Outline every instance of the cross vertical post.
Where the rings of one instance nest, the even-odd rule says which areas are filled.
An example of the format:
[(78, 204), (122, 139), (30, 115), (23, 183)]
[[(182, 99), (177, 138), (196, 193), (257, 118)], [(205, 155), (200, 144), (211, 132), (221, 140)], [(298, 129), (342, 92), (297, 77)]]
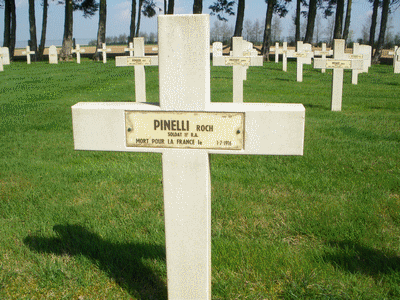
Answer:
[(362, 70), (363, 66), (363, 59), (349, 59), (349, 56), (345, 52), (345, 41), (341, 39), (334, 39), (334, 58), (330, 59), (314, 58), (314, 67), (319, 69), (324, 68), (329, 69), (333, 69), (332, 84), (331, 111), (341, 111), (342, 102), (343, 82), (343, 75), (344, 69), (355, 69)]
[(110, 52), (111, 50), (111, 49), (106, 47), (106, 43), (103, 43), (103, 47), (99, 49), (96, 49), (100, 52), (102, 52), (103, 59), (103, 63), (106, 63), (107, 61), (107, 59), (106, 52)]
[(75, 49), (71, 50), (72, 53), (76, 53), (77, 59), (77, 63), (80, 64), (80, 54), (85, 52), (85, 49), (81, 49), (79, 44), (77, 44)]
[(27, 56), (27, 64), (31, 64), (31, 60), (30, 56), (31, 54), (35, 54), (35, 52), (34, 51), (30, 51), (30, 46), (26, 46), (26, 50), (21, 53)]
[(132, 57), (134, 52), (134, 50), (133, 43), (131, 42), (129, 42), (128, 48), (124, 48), (124, 51), (127, 52), (129, 51), (129, 56)]
[(396, 46), (394, 48), (393, 65), (394, 69), (394, 73), (400, 73), (400, 47)]
[[(136, 102), (146, 102), (146, 85), (145, 72), (144, 65), (137, 65), (134, 67), (135, 77), (135, 92)], [(142, 37), (136, 37), (138, 38), (134, 38), (134, 57), (144, 57), (145, 53), (144, 48), (144, 38)]]
[(282, 57), (283, 67), (283, 71), (286, 72), (287, 72), (287, 50), (288, 52), (287, 46), (287, 42), (283, 42)]

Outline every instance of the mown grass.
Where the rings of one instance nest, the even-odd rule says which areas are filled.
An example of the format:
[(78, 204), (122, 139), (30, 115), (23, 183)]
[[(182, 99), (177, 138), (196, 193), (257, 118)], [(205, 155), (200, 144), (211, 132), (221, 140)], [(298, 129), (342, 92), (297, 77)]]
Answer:
[[(296, 82), (295, 63), (289, 63), (287, 74), (281, 71), (282, 65), (271, 62), (260, 68), (250, 68), (244, 87), (244, 100), (248, 102), (303, 103), (306, 108), (306, 123), (304, 156), (247, 156), (211, 155), (212, 195), (212, 299), (396, 299), (400, 297), (400, 77), (388, 66), (372, 66), (368, 74), (360, 74), (358, 86), (351, 85), (351, 74), (346, 71), (342, 112), (330, 112), (331, 72), (323, 74), (305, 65), (303, 83)], [(162, 187), (161, 154), (74, 151), (70, 107), (79, 101), (134, 101), (134, 68), (116, 68), (113, 60), (106, 64), (83, 60), (81, 64), (12, 63), (0, 76), (0, 299), (167, 299)], [(211, 67), (211, 101), (232, 101), (232, 68)], [(150, 67), (146, 70), (148, 102), (158, 101), (158, 67)]]

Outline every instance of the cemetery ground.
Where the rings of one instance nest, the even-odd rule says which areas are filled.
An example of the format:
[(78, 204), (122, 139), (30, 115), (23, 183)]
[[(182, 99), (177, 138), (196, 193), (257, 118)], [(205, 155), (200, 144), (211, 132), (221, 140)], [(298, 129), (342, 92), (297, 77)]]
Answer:
[[(304, 156), (255, 156), (211, 155), (212, 205), (212, 299), (399, 299), (400, 293), (400, 79), (388, 65), (373, 65), (368, 74), (360, 74), (358, 85), (351, 85), (351, 72), (345, 72), (342, 112), (330, 112), (332, 70), (323, 73), (309, 65), (304, 65), (303, 82), (296, 82), (295, 62), (288, 62), (288, 73), (283, 72), (281, 63), (270, 62), (259, 68), (250, 68), (244, 86), (244, 102), (303, 103), (306, 108)], [(58, 64), (14, 62), (0, 74), (0, 299), (167, 299), (161, 154), (147, 153), (73, 151), (71, 106), (81, 101), (134, 101), (134, 67), (116, 68), (113, 59), (105, 64), (82, 59), (81, 65), (71, 62)], [(211, 67), (211, 101), (232, 102), (232, 68)], [(146, 68), (147, 102), (158, 102), (158, 67)]]

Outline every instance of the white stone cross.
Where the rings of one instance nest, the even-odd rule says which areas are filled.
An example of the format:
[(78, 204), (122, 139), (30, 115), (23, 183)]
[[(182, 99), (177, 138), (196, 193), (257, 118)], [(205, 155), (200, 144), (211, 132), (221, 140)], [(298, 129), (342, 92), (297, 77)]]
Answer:
[(213, 48), (212, 52), (213, 54), (213, 58), (219, 56), (217, 57), (222, 57), (223, 55), (223, 44), (220, 42), (214, 42), (213, 44)]
[(400, 73), (400, 47), (396, 46), (394, 48), (393, 57), (393, 61), (394, 73)]
[(0, 71), (4, 71), (3, 66), (3, 53), (4, 52), (0, 51)]
[(362, 70), (363, 66), (363, 59), (349, 59), (347, 54), (345, 54), (345, 40), (339, 39), (334, 39), (334, 58), (330, 59), (314, 58), (314, 68), (320, 69), (323, 68), (329, 69), (333, 69), (332, 89), (331, 108), (332, 111), (341, 111), (342, 101), (343, 77), (344, 69), (355, 69)]
[[(85, 49), (81, 49), (79, 44), (77, 44), (75, 49), (74, 49), (70, 52), (75, 53), (76, 53), (77, 59), (77, 63), (80, 64), (80, 57), (81, 53), (84, 53), (85, 51)], [(103, 60), (104, 58), (104, 51), (103, 53)], [(104, 49), (104, 46), (103, 47)]]
[(212, 103), (210, 99), (210, 70), (209, 15), (195, 15), (158, 15), (158, 22), (160, 103), (105, 102), (101, 103), (89, 102), (75, 104), (72, 109), (74, 144), (76, 150), (93, 150), (162, 153), (162, 162), (167, 271), (168, 299), (211, 299), (211, 197), (210, 154), (303, 155), (305, 110), (302, 104), (230, 103)]
[[(333, 50), (327, 50), (326, 47), (326, 43), (322, 43), (322, 48), (323, 49), (314, 51), (314, 55), (316, 56), (320, 56), (323, 58), (321, 59), (326, 59), (326, 55), (331, 56), (333, 55)], [(326, 69), (321, 69), (321, 72), (324, 73), (325, 73)]]
[(283, 48), (279, 48), (279, 42), (276, 42), (274, 47), (270, 47), (270, 51), (274, 51), (275, 55), (275, 63), (278, 63), (279, 61), (279, 54), (283, 54), (284, 49)]
[(124, 51), (127, 52), (129, 51), (129, 56), (132, 57), (134, 52), (134, 47), (132, 42), (130, 42), (128, 46), (128, 48), (124, 48)]
[(282, 60), (283, 64), (282, 69), (284, 72), (287, 72), (287, 54), (288, 56), (287, 42), (283, 42), (282, 55)]
[(134, 66), (135, 70), (135, 96), (136, 102), (146, 102), (146, 89), (145, 70), (144, 66), (158, 66), (158, 56), (145, 56), (144, 49), (144, 37), (134, 38), (134, 57), (126, 56), (116, 57), (115, 64), (116, 62), (116, 66)]
[(30, 51), (30, 47), (28, 46), (26, 46), (26, 50), (22, 52), (22, 54), (27, 56), (27, 64), (31, 64), (31, 60), (30, 56), (31, 54), (35, 54), (35, 52), (34, 51)]
[(103, 63), (106, 63), (107, 61), (106, 52), (110, 52), (111, 50), (109, 47), (107, 50), (106, 45), (106, 43), (103, 43), (103, 48), (97, 49), (98, 52), (102, 52), (103, 58)]
[(0, 47), (0, 51), (3, 55), (3, 65), (10, 65), (9, 52), (9, 51), (8, 47)]
[(53, 45), (49, 47), (49, 64), (58, 64), (58, 55), (56, 46)]
[(247, 66), (263, 66), (263, 56), (249, 57), (245, 57), (243, 54), (243, 42), (244, 42), (242, 37), (233, 37), (232, 40), (233, 47), (232, 56), (219, 56), (213, 57), (213, 66), (233, 66), (233, 103), (243, 103), (243, 82), (244, 78), (243, 73), (243, 68)]
[(349, 59), (362, 59), (363, 61), (363, 69), (361, 70), (352, 69), (352, 84), (357, 84), (358, 82), (358, 74), (361, 73), (368, 73), (368, 69), (371, 65), (372, 46), (368, 45), (361, 45), (358, 43), (354, 43), (353, 46), (353, 54), (348, 56)]
[(288, 57), (295, 57), (297, 62), (296, 66), (297, 72), (297, 82), (302, 82), (303, 80), (303, 64), (311, 64), (311, 59), (314, 55), (309, 46), (308, 45), (310, 44), (305, 44), (304, 45), (302, 41), (297, 41), (297, 47), (296, 52), (288, 52)]

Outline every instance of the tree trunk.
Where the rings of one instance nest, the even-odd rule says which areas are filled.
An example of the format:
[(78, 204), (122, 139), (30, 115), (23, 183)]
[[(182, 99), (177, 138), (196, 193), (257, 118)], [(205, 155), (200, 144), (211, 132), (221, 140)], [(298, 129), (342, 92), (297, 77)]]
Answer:
[(46, 36), (47, 24), (48, 6), (48, 0), (43, 0), (43, 15), (42, 24), (41, 37), (40, 44), (38, 50), (38, 56), (37, 56), (39, 60), (43, 60), (43, 56), (45, 45)]
[(301, 40), (300, 33), (300, 22), (301, 4), (301, 0), (297, 0), (296, 5), (296, 9), (295, 26), (295, 40), (296, 42)]
[(102, 44), (105, 43), (106, 29), (106, 22), (107, 8), (107, 4), (106, 0), (100, 0), (99, 20), (98, 27), (97, 40), (97, 44), (95, 53), (93, 57), (93, 60), (99, 61), (100, 59), (100, 54), (97, 49), (98, 49), (102, 48)]
[(73, 34), (73, 5), (72, 0), (66, 0), (65, 5), (65, 14), (64, 31), (63, 42), (61, 51), (60, 55), (60, 59), (64, 60), (68, 60), (72, 58), (71, 52), (72, 46), (73, 40), (72, 42)]
[(143, 0), (139, 0), (138, 15), (138, 17), (136, 29), (135, 37), (138, 37), (139, 35), (140, 26), (141, 18), (141, 14), (143, 13), (141, 13), (143, 2)]
[(269, 61), (269, 54), (271, 43), (271, 27), (272, 19), (274, 8), (276, 4), (276, 0), (268, 0), (267, 7), (264, 33), (263, 44), (261, 52), (265, 60)]
[(237, 15), (235, 28), (233, 36), (238, 37), (242, 36), (243, 26), (244, 17), (245, 5), (245, 0), (239, 0), (238, 5)]
[(135, 36), (136, 16), (136, 0), (132, 0), (131, 13), (131, 17), (130, 32), (128, 40), (128, 44), (133, 41), (133, 39)]
[(317, 11), (317, 0), (310, 0), (309, 4), (309, 8), (307, 20), (307, 24), (306, 33), (304, 41), (305, 43), (309, 43), (311, 44), (313, 40), (314, 31), (316, 15)]
[(344, 38), (346, 45), (347, 43), (348, 36), (349, 34), (349, 30), (351, 18), (351, 14), (352, 0), (347, 0), (347, 4), (346, 13), (345, 21), (343, 33), (343, 40)]
[(11, 21), (10, 40), (9, 50), (10, 54), (10, 58), (11, 60), (14, 56), (14, 54), (16, 39), (16, 9), (15, 0), (10, 0), (10, 9)]
[(385, 36), (389, 11), (390, 0), (383, 0), (382, 8), (381, 23), (380, 28), (379, 35), (375, 52), (373, 56), (372, 63), (376, 64), (378, 63), (381, 56), (381, 54), (384, 42), (384, 38)]
[(193, 9), (193, 14), (202, 14), (202, 1), (204, 0), (194, 0)]
[(11, 27), (11, 0), (5, 0), (4, 5), (4, 30), (3, 43), (3, 47), (10, 47), (10, 43)]
[(168, 3), (168, 13), (166, 14), (174, 14), (174, 0), (169, 0)]
[(342, 37), (342, 25), (343, 21), (344, 5), (344, 0), (337, 0), (336, 9), (335, 21), (334, 34), (333, 38), (336, 39), (341, 39)]
[(368, 43), (372, 48), (372, 53), (374, 53), (374, 49), (375, 49), (374, 45), (375, 41), (375, 34), (377, 22), (377, 18), (379, 5), (380, 0), (374, 0), (373, 5), (373, 11), (371, 19), (371, 25), (370, 30), (369, 43)]
[(29, 13), (30, 39), (30, 50), (36, 53), (34, 55), (34, 59), (36, 62), (37, 48), (36, 27), (35, 14), (35, 5), (34, 0), (29, 0)]

